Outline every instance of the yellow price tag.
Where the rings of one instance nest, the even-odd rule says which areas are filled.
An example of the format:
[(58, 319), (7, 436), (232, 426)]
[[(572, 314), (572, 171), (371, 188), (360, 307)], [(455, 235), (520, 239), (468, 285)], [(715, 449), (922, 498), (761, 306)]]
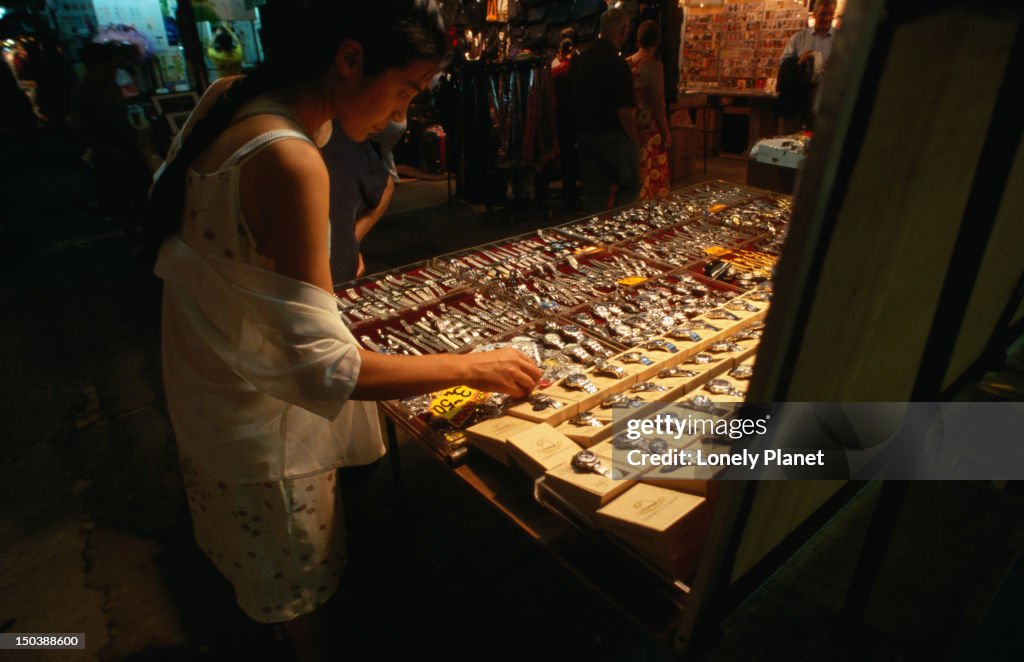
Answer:
[(708, 209), (710, 213), (714, 213), (728, 208), (728, 205), (720, 203), (712, 206)]
[(430, 411), (435, 416), (446, 420), (456, 427), (461, 427), (469, 418), (478, 405), (486, 399), (489, 394), (464, 386), (457, 386), (432, 394)]
[(646, 282), (648, 279), (644, 277), (634, 276), (636, 277), (628, 277), (617, 281), (619, 285), (630, 286), (640, 284)]
[(703, 249), (706, 254), (711, 255), (721, 255), (729, 252), (728, 249), (724, 248), (720, 246), (708, 246)]

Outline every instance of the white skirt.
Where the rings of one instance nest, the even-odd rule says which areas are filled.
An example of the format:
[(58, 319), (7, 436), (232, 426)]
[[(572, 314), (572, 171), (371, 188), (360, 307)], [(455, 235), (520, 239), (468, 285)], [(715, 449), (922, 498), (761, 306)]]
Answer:
[(267, 623), (285, 622), (311, 612), (329, 599), (335, 592), (346, 561), (343, 510), (334, 469), (301, 478), (258, 483), (227, 483), (207, 475), (179, 448), (179, 454), (196, 540), (206, 554), (233, 585), (239, 606), (254, 620)]

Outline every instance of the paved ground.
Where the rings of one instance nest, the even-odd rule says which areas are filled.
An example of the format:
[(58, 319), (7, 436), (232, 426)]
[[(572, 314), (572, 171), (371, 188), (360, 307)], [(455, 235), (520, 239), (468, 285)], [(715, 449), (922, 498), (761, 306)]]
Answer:
[[(231, 590), (194, 544), (161, 392), (157, 348), (158, 292), (155, 282), (135, 262), (132, 243), (117, 227), (82, 212), (81, 181), (72, 166), (27, 169), (6, 199), (0, 292), (7, 310), (0, 324), (0, 416), (5, 422), (0, 448), (0, 632), (87, 632), (86, 652), (39, 655), (0, 652), (0, 660), (102, 660), (289, 659), (278, 631), (249, 622), (233, 604)], [(591, 660), (666, 660), (669, 649), (556, 562), (550, 554), (476, 497), (416, 445), (407, 445), (402, 452), (412, 504), (403, 523), (353, 522), (352, 557), (337, 623), (354, 659), (397, 659), (430, 655), (444, 659), (576, 657)], [(797, 659), (846, 658), (917, 659), (926, 651), (940, 657), (1021, 656), (1021, 567), (1010, 570), (1024, 542), (1020, 494), (987, 484), (915, 486), (866, 620), (851, 639), (829, 637), (878, 488), (868, 489), (722, 625), (723, 636), (706, 656), (710, 659)], [(407, 206), (421, 208), (384, 219), (365, 249), (372, 270), (546, 225), (563, 216), (556, 201), (547, 209), (486, 212), (461, 205), (426, 209), (415, 200)], [(375, 475), (370, 490), (382, 502), (390, 497), (387, 468)], [(422, 186), (424, 200), (436, 196), (437, 187)]]

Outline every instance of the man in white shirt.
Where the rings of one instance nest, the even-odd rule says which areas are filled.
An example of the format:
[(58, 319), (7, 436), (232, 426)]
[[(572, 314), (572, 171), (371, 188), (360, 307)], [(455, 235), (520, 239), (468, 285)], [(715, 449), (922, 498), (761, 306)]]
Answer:
[(815, 83), (820, 77), (821, 71), (831, 54), (834, 40), (832, 26), (837, 4), (836, 0), (818, 0), (813, 12), (814, 26), (806, 28), (794, 34), (789, 41), (780, 58), (780, 64), (789, 57), (798, 57), (798, 64), (802, 65), (809, 60), (815, 60)]
[(818, 0), (813, 11), (814, 25), (793, 35), (781, 55), (778, 79), (778, 99), (776, 103), (776, 112), (779, 118), (779, 134), (793, 133), (805, 127), (812, 128), (811, 108), (817, 87), (832, 51), (834, 38), (832, 28), (837, 2), (833, 0)]

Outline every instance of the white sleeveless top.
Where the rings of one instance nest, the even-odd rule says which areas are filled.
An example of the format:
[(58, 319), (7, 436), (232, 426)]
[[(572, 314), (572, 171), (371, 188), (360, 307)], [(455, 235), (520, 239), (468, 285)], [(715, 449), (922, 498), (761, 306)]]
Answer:
[(360, 362), (356, 340), (340, 320), (334, 296), (313, 285), (274, 273), (272, 261), (260, 254), (243, 216), (239, 194), (239, 171), (248, 158), (276, 140), (309, 139), (298, 131), (283, 129), (262, 134), (242, 147), (213, 173), (188, 172), (182, 235), (168, 239), (162, 246), (154, 273), (165, 280), (162, 333), (164, 378), (170, 417), (178, 442), (200, 467), (223, 481), (254, 482), (300, 477), (336, 467), (368, 464), (385, 454), (375, 403), (348, 400), (359, 374)]

